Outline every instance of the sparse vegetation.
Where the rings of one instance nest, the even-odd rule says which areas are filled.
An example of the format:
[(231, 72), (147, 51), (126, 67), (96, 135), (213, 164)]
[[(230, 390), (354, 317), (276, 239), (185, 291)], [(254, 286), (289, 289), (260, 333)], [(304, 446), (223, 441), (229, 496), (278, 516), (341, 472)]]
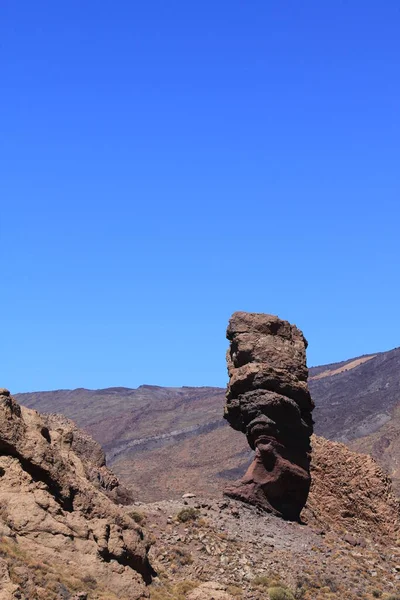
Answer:
[(242, 598), (243, 594), (243, 589), (235, 585), (229, 585), (226, 590), (226, 592), (235, 598)]
[(177, 520), (183, 523), (190, 521), (193, 521), (197, 519), (199, 515), (199, 511), (197, 509), (190, 507), (181, 510), (176, 516)]
[(87, 575), (82, 578), (82, 581), (87, 587), (88, 588), (93, 590), (96, 589), (97, 585), (97, 580), (93, 577), (91, 575)]
[(296, 600), (303, 600), (306, 596), (307, 592), (306, 588), (302, 586), (303, 587), (297, 587), (295, 591), (294, 596)]
[(268, 587), (270, 584), (270, 578), (266, 576), (259, 576), (255, 578), (254, 578), (252, 582), (252, 584), (256, 587)]
[(8, 538), (0, 538), (0, 557), (6, 559), (8, 565), (11, 581), (20, 586), (23, 592), (26, 584), (30, 578), (36, 587), (38, 600), (56, 600), (60, 598), (60, 594), (73, 594), (79, 592), (91, 592), (95, 589), (98, 600), (118, 600), (114, 594), (103, 588), (99, 588), (97, 580), (92, 576), (88, 574), (80, 578), (72, 574), (71, 570), (47, 560), (41, 559), (21, 548), (18, 543)]
[(160, 583), (157, 587), (151, 587), (150, 592), (150, 600), (185, 600), (189, 592), (198, 587), (199, 583), (198, 581), (186, 580), (180, 581), (174, 584), (170, 583), (166, 578), (161, 578)]
[(143, 524), (145, 521), (145, 515), (137, 511), (133, 510), (128, 513), (128, 517), (129, 516), (138, 524)]
[(268, 588), (268, 592), (270, 600), (295, 600), (295, 598), (292, 593), (289, 589), (282, 587), (278, 586), (276, 587), (272, 587)]
[(324, 587), (326, 587), (328, 592), (336, 593), (337, 592), (339, 588), (337, 583), (333, 578), (329, 577), (325, 577), (323, 580)]
[(190, 564), (194, 561), (190, 552), (184, 548), (177, 546), (176, 546), (171, 549), (171, 559), (177, 561), (181, 567)]
[(280, 582), (280, 578), (278, 576), (274, 575), (261, 575), (254, 578), (252, 582), (253, 586), (260, 588), (270, 588), (279, 586)]

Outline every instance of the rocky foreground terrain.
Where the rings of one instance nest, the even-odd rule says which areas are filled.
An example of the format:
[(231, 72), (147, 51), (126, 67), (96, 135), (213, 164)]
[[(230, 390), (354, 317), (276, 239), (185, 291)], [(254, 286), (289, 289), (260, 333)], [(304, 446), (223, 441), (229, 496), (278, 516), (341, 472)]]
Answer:
[(189, 492), (183, 498), (150, 503), (136, 502), (107, 467), (100, 446), (63, 416), (42, 417), (35, 411), (20, 407), (7, 392), (0, 393), (0, 498), (0, 600), (43, 600), (215, 600), (289, 600), (350, 599), (397, 598), (400, 593), (400, 555), (399, 502), (392, 493), (390, 480), (371, 457), (356, 454), (343, 445), (313, 436), (312, 487), (300, 523), (287, 521), (249, 505), (222, 497), (199, 496)]
[(269, 599), (271, 587), (281, 588), (279, 599), (290, 600), (302, 598), (306, 600), (396, 598), (400, 591), (400, 571), (399, 502), (391, 491), (391, 483), (372, 458), (355, 454), (343, 445), (313, 437), (312, 486), (308, 502), (302, 514), (302, 523), (285, 521), (251, 506), (229, 499), (216, 500), (188, 495), (180, 500), (137, 505), (137, 510), (154, 535), (154, 543), (150, 551), (150, 558), (159, 575), (152, 585), (152, 599), (191, 598), (183, 592), (205, 581), (219, 582), (219, 596), (204, 591), (192, 597), (204, 600), (241, 598), (251, 600)]
[[(346, 445), (312, 435), (312, 403), (308, 389), (304, 339), (298, 328), (269, 315), (236, 313), (227, 331), (231, 344), (228, 359), (230, 381), (225, 414), (236, 433), (220, 418), (224, 392), (214, 388), (153, 388), (63, 391), (20, 396), (27, 405), (40, 406), (48, 415), (20, 406), (7, 390), (0, 390), (0, 600), (145, 600), (276, 600), (371, 599), (396, 600), (400, 598), (400, 502), (392, 490), (391, 480), (371, 456), (354, 453)], [(392, 446), (375, 437), (396, 417), (398, 379), (396, 351), (312, 369), (310, 387), (318, 407), (314, 417), (330, 434), (355, 445), (373, 435), (381, 450)], [(123, 485), (107, 466), (99, 441), (103, 442), (109, 457), (122, 479)], [(221, 494), (228, 481), (240, 478), (239, 484), (229, 486), (228, 496)], [(74, 417), (87, 431), (82, 431), (68, 417)], [(298, 494), (297, 481), (303, 482), (304, 493)]]

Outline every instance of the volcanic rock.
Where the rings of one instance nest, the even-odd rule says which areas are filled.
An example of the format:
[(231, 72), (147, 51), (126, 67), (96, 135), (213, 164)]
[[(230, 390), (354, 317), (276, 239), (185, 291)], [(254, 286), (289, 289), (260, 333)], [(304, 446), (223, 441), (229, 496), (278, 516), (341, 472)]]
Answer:
[(226, 332), (230, 345), (227, 354), (229, 381), (226, 397), (225, 417), (233, 428), (245, 433), (250, 447), (256, 451), (254, 460), (243, 479), (226, 490), (226, 495), (260, 507), (288, 519), (297, 520), (306, 502), (310, 486), (310, 437), (313, 431), (313, 421), (311, 415), (314, 406), (310, 396), (307, 384), (308, 371), (306, 363), (306, 351), (307, 343), (301, 331), (295, 326), (272, 315), (254, 313), (236, 312), (231, 318)]
[[(78, 592), (85, 598), (88, 589), (117, 594), (117, 598), (135, 600), (147, 598), (146, 583), (150, 583), (153, 572), (147, 557), (148, 547), (143, 532), (126, 510), (117, 506), (107, 494), (119, 487), (116, 479), (107, 469), (98, 447), (65, 418), (43, 417), (35, 411), (19, 406), (8, 391), (2, 390), (0, 399), (0, 552), (7, 565), (3, 565), (3, 579), (8, 587), (18, 586), (18, 598), (70, 598)], [(8, 567), (17, 581), (7, 581)]]
[(53, 430), (62, 435), (62, 432), (67, 430), (70, 438), (71, 449), (81, 460), (85, 470), (85, 474), (88, 480), (96, 487), (101, 490), (116, 503), (124, 505), (128, 505), (134, 503), (134, 498), (132, 492), (122, 485), (116, 475), (106, 465), (106, 457), (102, 446), (83, 430), (78, 428), (75, 423), (63, 415), (57, 414), (41, 415), (48, 429)]
[[(391, 479), (371, 456), (354, 452), (342, 443), (334, 442), (312, 435), (313, 458), (311, 466), (312, 483), (307, 505), (302, 517), (308, 523), (345, 532), (355, 540), (357, 545), (362, 545), (363, 537), (372, 537), (376, 540), (398, 540), (400, 528), (400, 501), (393, 492)], [(349, 543), (350, 538), (343, 538)]]

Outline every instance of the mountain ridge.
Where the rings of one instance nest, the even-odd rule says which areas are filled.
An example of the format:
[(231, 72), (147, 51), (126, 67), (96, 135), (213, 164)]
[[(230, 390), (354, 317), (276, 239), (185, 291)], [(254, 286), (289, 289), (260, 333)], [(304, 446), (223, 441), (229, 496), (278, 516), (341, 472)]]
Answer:
[[(27, 393), (14, 395), (20, 403), (45, 413), (62, 413), (86, 430), (105, 448), (109, 464), (127, 482), (145, 499), (152, 502), (169, 487), (167, 496), (175, 497), (185, 490), (182, 476), (177, 478), (175, 492), (166, 480), (165, 469), (167, 465), (177, 466), (177, 473), (186, 471), (187, 485), (197, 485), (200, 493), (208, 486), (217, 494), (230, 472), (233, 477), (248, 466), (251, 454), (241, 436), (228, 429), (222, 415), (226, 389), (211, 386), (193, 387), (166, 387), (144, 384), (137, 388), (115, 387), (96, 390), (78, 389)], [(395, 489), (400, 492), (400, 475), (397, 465), (400, 455), (400, 444), (395, 425), (400, 419), (400, 381), (400, 347), (389, 351), (349, 358), (344, 361), (309, 368), (309, 387), (316, 405), (314, 416), (316, 433), (334, 441), (346, 442), (353, 449), (371, 453), (393, 477)], [(203, 485), (197, 474), (208, 454), (224, 456), (224, 468), (219, 470), (211, 459), (211, 479), (207, 477)], [(146, 476), (150, 471), (152, 482), (146, 485)]]

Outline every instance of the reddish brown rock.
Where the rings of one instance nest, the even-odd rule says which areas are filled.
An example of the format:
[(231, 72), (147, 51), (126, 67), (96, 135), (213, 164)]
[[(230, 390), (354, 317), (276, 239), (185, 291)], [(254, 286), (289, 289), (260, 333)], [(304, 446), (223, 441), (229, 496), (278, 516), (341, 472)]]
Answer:
[(318, 527), (344, 532), (343, 540), (351, 544), (351, 536), (358, 546), (363, 546), (365, 542), (364, 537), (384, 541), (387, 546), (391, 545), (399, 539), (400, 525), (400, 499), (393, 493), (391, 480), (371, 456), (354, 452), (343, 444), (312, 435), (313, 458), (311, 467), (312, 481), (310, 493), (302, 518), (308, 523)]
[(313, 431), (312, 411), (313, 405), (307, 386), (306, 341), (301, 331), (295, 326), (274, 316), (265, 314), (237, 312), (232, 317), (227, 328), (227, 337), (230, 342), (227, 358), (229, 381), (226, 398), (225, 417), (233, 428), (245, 433), (251, 448), (256, 451), (254, 460), (243, 479), (226, 490), (226, 495), (261, 507), (287, 519), (298, 519), (307, 499), (310, 486), (310, 437)]

